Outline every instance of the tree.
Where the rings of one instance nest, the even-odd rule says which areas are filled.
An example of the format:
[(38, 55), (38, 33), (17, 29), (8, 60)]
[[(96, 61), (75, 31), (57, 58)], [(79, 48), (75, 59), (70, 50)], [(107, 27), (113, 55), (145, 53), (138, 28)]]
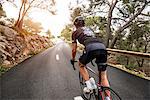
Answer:
[[(69, 24), (65, 26), (65, 27), (61, 32), (61, 37), (64, 37), (66, 40), (71, 41), (72, 29), (73, 31), (72, 26), (73, 28), (73, 23), (71, 24)], [(70, 19), (72, 23), (74, 20), (77, 16), (81, 16), (83, 11), (82, 11), (81, 7), (78, 7), (74, 8), (70, 6), (69, 9), (70, 7), (71, 14), (70, 15), (71, 19)], [(79, 4), (79, 1), (77, 0), (77, 2), (75, 3)]]
[(61, 32), (61, 36), (65, 38), (66, 40), (71, 41), (72, 30), (71, 27), (73, 25), (67, 25)]
[(78, 16), (81, 16), (82, 10), (80, 7), (76, 7), (78, 8), (73, 9), (73, 11), (71, 15), (71, 20), (73, 23), (74, 19)]
[[(127, 0), (128, 2), (124, 2), (125, 4), (124, 5), (125, 9), (124, 12), (119, 9), (119, 12), (122, 13), (122, 18), (124, 18), (124, 22), (125, 21), (123, 25), (120, 25), (120, 28), (115, 31), (115, 35), (110, 45), (111, 48), (113, 48), (116, 42), (120, 37), (121, 33), (127, 28), (132, 25), (132, 23), (135, 19), (136, 21), (136, 19), (142, 12), (145, 8), (150, 2), (146, 1), (146, 0), (139, 2), (141, 1), (131, 1), (130, 3), (129, 0)], [(140, 4), (138, 3), (140, 2)], [(130, 20), (127, 20), (128, 19)]]
[(92, 17), (87, 17), (85, 20), (85, 25), (93, 29), (94, 30), (96, 35), (104, 39), (105, 37), (106, 39), (106, 29), (107, 23), (106, 25), (107, 21), (106, 23), (106, 18), (98, 16), (94, 16)]
[[(131, 26), (130, 28), (129, 26), (129, 31), (130, 35), (129, 33), (125, 38), (123, 38), (119, 41), (118, 41), (116, 45), (118, 49), (123, 49), (127, 50), (147, 53), (149, 50), (150, 52), (150, 33), (149, 35), (150, 31), (150, 22), (148, 21), (144, 21), (144, 23), (142, 19), (141, 22), (139, 18), (139, 21), (133, 22)], [(136, 64), (135, 66), (143, 67), (144, 61), (144, 59), (141, 59), (133, 58), (129, 60), (129, 57), (126, 57), (127, 59), (121, 62), (123, 62), (127, 61), (126, 65), (127, 63), (127, 66), (130, 62), (130, 65), (132, 61), (132, 64), (134, 59), (134, 65), (136, 60)], [(123, 59), (122, 57), (121, 59)]]
[(47, 34), (49, 39), (53, 38), (52, 34), (50, 30), (47, 30), (46, 34)]
[[(107, 34), (107, 47), (114, 48), (115, 45), (117, 41), (118, 40), (123, 37), (126, 33), (125, 34), (124, 30), (131, 26), (133, 21), (137, 19), (137, 18), (141, 16), (145, 16), (149, 17), (148, 11), (143, 12), (145, 11), (144, 10), (148, 5), (149, 7), (150, 1), (146, 0), (112, 0), (112, 2), (110, 2), (107, 0), (87, 0), (91, 2), (90, 3), (88, 11), (84, 13), (89, 13), (94, 16), (95, 14), (100, 15), (100, 14), (104, 16), (103, 17), (107, 18), (107, 26), (106, 30)], [(111, 39), (112, 35), (114, 37)]]
[(51, 8), (55, 5), (55, 1), (53, 0), (22, 0), (21, 5), (19, 12), (19, 15), (17, 20), (14, 26), (17, 28), (21, 30), (23, 25), (23, 21), (25, 16), (28, 12), (30, 9), (35, 8), (43, 9), (48, 11), (53, 14), (55, 14), (55, 11)]
[[(103, 37), (106, 38), (106, 43), (107, 47), (111, 48), (115, 48), (129, 50), (142, 52), (146, 53), (150, 52), (150, 27), (150, 11), (149, 13), (150, 1), (148, 0), (86, 0), (89, 1), (89, 8), (81, 7), (82, 11), (81, 15), (86, 17), (90, 19), (86, 20), (86, 25), (92, 27), (95, 31), (98, 29), (102, 32), (99, 32), (104, 34)], [(122, 57), (118, 59), (122, 61), (119, 63), (127, 64), (129, 68), (138, 66), (140, 67), (144, 66), (150, 66), (145, 64), (147, 62), (142, 59), (143, 58), (138, 59), (136, 58)], [(100, 17), (100, 18), (96, 20), (95, 16), (96, 17)], [(103, 20), (101, 23), (101, 19)]]
[(42, 23), (32, 21), (32, 19), (30, 18), (24, 20), (23, 28), (29, 32), (32, 33), (40, 33), (43, 28), (41, 24)]
[[(138, 22), (134, 22), (130, 29), (130, 34), (127, 39), (129, 38), (133, 39), (130, 41), (132, 41), (131, 46), (132, 44), (132, 49), (135, 51), (142, 52), (146, 53), (148, 50), (149, 48), (150, 50), (150, 43), (149, 45), (150, 41), (150, 33), (149, 35), (150, 31), (150, 26), (149, 28), (150, 22), (146, 22), (143, 24), (142, 24)], [(139, 67), (143, 67), (144, 61), (144, 59), (136, 59), (137, 63)]]

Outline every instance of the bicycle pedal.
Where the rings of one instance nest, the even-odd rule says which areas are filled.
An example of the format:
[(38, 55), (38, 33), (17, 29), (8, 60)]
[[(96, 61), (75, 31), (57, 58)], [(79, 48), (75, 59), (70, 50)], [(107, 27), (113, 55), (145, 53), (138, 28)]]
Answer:
[(94, 93), (93, 92), (93, 90), (90, 90), (90, 94)]
[(84, 93), (89, 94), (93, 93), (93, 90), (91, 90), (86, 87), (83, 89), (83, 91)]

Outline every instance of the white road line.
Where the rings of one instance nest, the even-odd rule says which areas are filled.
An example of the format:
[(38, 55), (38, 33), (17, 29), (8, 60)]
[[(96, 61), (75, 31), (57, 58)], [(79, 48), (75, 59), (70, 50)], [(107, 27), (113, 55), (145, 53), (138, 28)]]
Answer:
[(60, 50), (60, 48), (56, 49), (59, 50)]
[(56, 60), (59, 60), (59, 56), (60, 55), (56, 54)]
[(73, 100), (84, 100), (81, 96), (77, 96), (73, 98), (75, 99)]

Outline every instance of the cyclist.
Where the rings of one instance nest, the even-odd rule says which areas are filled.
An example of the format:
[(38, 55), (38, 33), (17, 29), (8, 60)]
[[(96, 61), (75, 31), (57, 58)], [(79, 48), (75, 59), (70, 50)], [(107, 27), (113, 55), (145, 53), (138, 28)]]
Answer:
[(94, 83), (96, 82), (92, 79), (94, 78), (90, 78), (87, 70), (85, 66), (91, 61), (95, 58), (96, 58), (96, 61), (95, 61), (98, 67), (98, 71), (101, 71), (101, 85), (109, 87), (109, 82), (108, 82), (106, 69), (107, 65), (99, 66), (99, 64), (106, 63), (107, 59), (107, 53), (105, 45), (104, 45), (100, 39), (96, 37), (94, 33), (90, 28), (86, 27), (85, 26), (84, 18), (80, 16), (77, 17), (76, 17), (73, 23), (75, 25), (76, 29), (72, 34), (72, 55), (71, 64), (72, 62), (72, 65), (75, 60), (76, 53), (77, 47), (77, 41), (85, 46), (85, 49), (83, 54), (79, 59), (79, 67), (80, 72), (84, 79), (86, 84), (86, 88), (85, 86), (84, 91), (89, 92), (93, 89), (97, 87), (96, 86), (95, 84), (93, 88), (91, 81), (92, 82)]

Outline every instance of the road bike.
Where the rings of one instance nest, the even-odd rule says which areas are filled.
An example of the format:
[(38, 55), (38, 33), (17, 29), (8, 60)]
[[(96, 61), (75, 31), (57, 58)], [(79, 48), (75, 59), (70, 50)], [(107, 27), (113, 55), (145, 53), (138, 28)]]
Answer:
[[(97, 85), (97, 89), (93, 89), (93, 91), (89, 93), (85, 93), (83, 90), (84, 87), (86, 87), (85, 81), (79, 71), (79, 81), (82, 93), (82, 97), (86, 100), (106, 100), (105, 97), (109, 95), (107, 94), (110, 94), (110, 100), (121, 100), (121, 98), (118, 94), (118, 93), (114, 91), (114, 90), (109, 87), (102, 86), (100, 83), (101, 83), (101, 72), (97, 73), (92, 69), (90, 67), (86, 66), (87, 70), (96, 75), (98, 78), (99, 79), (96, 85)], [(73, 65), (73, 69), (76, 70), (74, 63), (71, 65)], [(108, 63), (102, 63), (99, 65), (104, 65)], [(93, 66), (95, 65), (91, 62)], [(77, 62), (79, 61), (75, 61), (73, 62)], [(91, 75), (90, 76), (91, 78)]]

